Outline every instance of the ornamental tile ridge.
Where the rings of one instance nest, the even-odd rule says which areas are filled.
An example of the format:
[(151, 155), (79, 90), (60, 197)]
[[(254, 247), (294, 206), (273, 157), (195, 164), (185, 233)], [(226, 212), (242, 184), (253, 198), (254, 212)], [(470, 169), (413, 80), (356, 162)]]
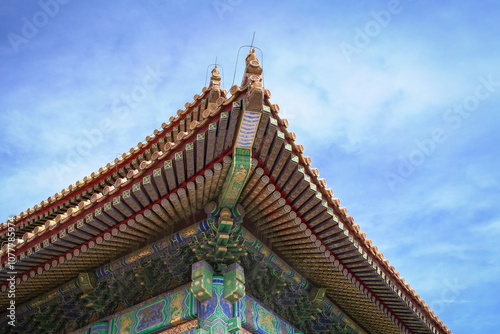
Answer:
[[(188, 139), (195, 133), (193, 128), (190, 132), (176, 138), (175, 144), (169, 143), (165, 144), (166, 151), (158, 151), (153, 154), (150, 161), (143, 161), (139, 167), (139, 169), (134, 170), (130, 170), (125, 178), (118, 178), (114, 185), (105, 187), (102, 192), (93, 194), (90, 201), (88, 200), (81, 201), (73, 207), (70, 207), (66, 213), (60, 214), (53, 220), (47, 220), (44, 226), (46, 230), (58, 228), (56, 232), (60, 230), (60, 225), (65, 222), (71, 217), (68, 217), (82, 214), (81, 210), (90, 209), (96, 202), (100, 202), (107, 198), (111, 195), (116, 193), (118, 189), (129, 184), (133, 179), (144, 173), (145, 169), (149, 169), (153, 164), (154, 161), (163, 159), (176, 153), (186, 141)], [(37, 237), (41, 234), (35, 232), (34, 235), (28, 238), (24, 236), (15, 243), (16, 249), (19, 249), (24, 246), (27, 246), (26, 240), (30, 240), (30, 243), (37, 241)], [(208, 120), (220, 114), (222, 105), (220, 105), (210, 113), (203, 123), (198, 124), (196, 128), (200, 128), (207, 124)], [(8, 250), (1, 248), (0, 253), (4, 253)], [(34, 232), (38, 229), (36, 228), (31, 232), (25, 232), (25, 234)], [(119, 193), (122, 194), (123, 190)]]
[[(153, 159), (144, 164), (142, 162), (138, 169), (130, 170), (124, 178), (118, 179), (113, 186), (106, 186), (101, 192), (93, 194), (90, 200), (85, 200), (81, 201), (73, 207), (69, 208), (67, 212), (58, 215), (53, 219), (46, 221), (44, 225), (35, 227), (31, 232), (25, 232), (21, 238), (16, 239), (15, 246), (15, 255), (18, 256), (19, 250), (25, 246), (38, 244), (39, 238), (49, 230), (56, 230), (51, 234), (57, 233), (65, 226), (76, 220), (84, 218), (96, 204), (111, 198), (111, 195), (122, 196), (125, 191), (132, 188), (136, 184), (141, 183), (142, 179), (139, 179), (135, 182), (132, 181), (145, 173), (147, 169), (155, 166), (154, 162), (158, 163), (159, 161), (164, 160), (168, 157), (173, 157), (177, 152), (185, 150), (184, 144), (194, 133), (192, 130), (189, 135), (183, 136), (177, 139), (176, 144), (170, 146), (165, 152), (161, 151), (157, 151), (158, 155), (153, 154), (152, 157), (157, 157), (153, 162)], [(133, 218), (154, 205), (155, 201), (121, 222), (117, 223), (116, 226), (126, 223), (131, 218)], [(0, 250), (0, 256), (6, 254), (9, 245), (5, 244)], [(221, 109), (219, 105), (214, 116), (220, 114)], [(102, 233), (88, 240), (92, 240), (107, 231), (103, 231)], [(167, 146), (172, 143), (168, 143), (164, 146)], [(179, 187), (173, 190), (178, 191)], [(8, 262), (6, 257), (4, 262)], [(60, 257), (55, 255), (54, 258)]]
[[(187, 102), (184, 110), (179, 109), (177, 117), (171, 117), (169, 123), (163, 123), (160, 130), (154, 130), (153, 136), (147, 136), (144, 142), (139, 142), (137, 147), (131, 148), (129, 152), (122, 153), (122, 156), (109, 163), (104, 167), (99, 168), (98, 172), (94, 172), (89, 176), (85, 176), (82, 180), (70, 185), (66, 188), (45, 200), (41, 201), (40, 204), (36, 204), (33, 208), (29, 208), (13, 218), (16, 231), (19, 230), (20, 225), (31, 220), (41, 219), (41, 215), (69, 200), (70, 198), (82, 193), (86, 189), (93, 185), (97, 184), (99, 180), (112, 175), (119, 167), (123, 168), (127, 163), (133, 160), (162, 137), (160, 135), (167, 132), (166, 130), (173, 128), (175, 124), (186, 118), (190, 111), (192, 112), (194, 107), (211, 91), (204, 86), (202, 95), (197, 94), (192, 98), (195, 100), (191, 103)], [(0, 237), (7, 233), (8, 221), (0, 223)], [(221, 94), (225, 101), (226, 90), (222, 90)]]
[[(159, 159), (163, 159), (176, 153), (180, 149), (184, 150), (188, 148), (181, 146), (194, 134), (194, 130), (199, 127), (208, 126), (208, 121), (222, 112), (221, 107), (226, 97), (219, 97), (216, 101), (215, 105), (206, 116), (200, 126), (193, 127), (190, 132), (179, 132), (177, 136), (174, 136), (174, 141), (170, 143), (165, 144), (168, 148), (165, 153), (160, 149), (147, 158), (151, 160), (141, 162), (139, 166), (134, 166), (136, 169), (128, 171), (125, 177), (116, 179), (116, 182), (112, 185), (109, 184), (99, 191), (102, 192), (92, 194), (90, 200), (83, 200), (71, 207), (67, 208), (67, 211), (58, 215), (55, 219), (46, 221), (43, 227), (37, 227), (32, 231), (26, 231), (22, 239), (18, 239), (15, 244), (18, 251), (24, 246), (28, 246), (34, 242), (36, 243), (43, 234), (50, 230), (53, 237), (57, 237), (57, 233), (62, 233), (67, 220), (78, 217), (82, 218), (94, 206), (103, 201), (111, 195), (118, 191), (124, 186), (131, 187), (137, 183), (131, 184), (134, 178), (138, 177), (146, 171), (144, 170), (153, 166), (152, 162)], [(130, 152), (124, 154), (125, 158), (131, 160), (134, 154), (136, 155), (147, 148), (152, 139), (148, 136), (146, 139), (146, 143), (140, 142), (137, 147), (133, 147)], [(90, 239), (86, 239), (86, 242), (91, 242), (95, 239), (98, 240), (104, 233), (114, 227), (120, 225), (121, 220), (118, 220), (116, 224), (108, 229)], [(64, 254), (60, 253), (51, 257), (51, 259), (57, 259), (59, 256), (59, 261), (55, 261), (62, 264), (64, 261)], [(23, 282), (30, 278), (25, 274), (30, 272), (30, 268), (19, 275), (18, 280), (22, 277)], [(99, 177), (99, 173), (92, 173), (92, 177), (85, 178), (87, 184), (91, 182), (93, 178)], [(211, 162), (212, 165), (221, 160), (226, 157), (220, 156)], [(174, 121), (182, 122), (183, 117), (179, 117)], [(191, 103), (188, 107), (194, 107), (197, 103)], [(50, 239), (45, 239), (43, 242), (45, 249), (45, 241), (50, 242)], [(157, 137), (161, 133), (155, 130)], [(80, 182), (79, 185), (83, 186), (85, 182)], [(124, 190), (122, 189), (119, 194), (123, 194)], [(31, 270), (37, 266), (30, 266)], [(170, 128), (176, 124), (170, 124)], [(123, 163), (123, 159), (120, 157), (121, 163)], [(202, 97), (197, 97), (199, 101)], [(226, 95), (225, 91), (221, 94)], [(185, 113), (187, 117), (189, 113)], [(143, 210), (147, 210), (147, 206)], [(209, 90), (205, 90), (207, 93)], [(173, 143), (173, 145), (167, 145)], [(60, 237), (63, 238), (62, 234)]]
[[(347, 217), (347, 210), (344, 208), (340, 208), (340, 210), (339, 214), (343, 219), (345, 223), (349, 223), (351, 226), (353, 230), (351, 233), (352, 234), (354, 230), (354, 235), (358, 237), (359, 239), (359, 226), (355, 225), (354, 226), (354, 221), (352, 217)], [(326, 187), (326, 181), (318, 179), (317, 180), (317, 176), (319, 176), (319, 173), (317, 169), (309, 169), (309, 173), (314, 177), (315, 177), (316, 185), (317, 183), (320, 187)], [(339, 204), (339, 203), (338, 199), (334, 199), (333, 201), (336, 205), (338, 208)], [(332, 197), (332, 192), (331, 189), (328, 193), (328, 197)], [(308, 165), (310, 165), (310, 158), (309, 161), (306, 161), (306, 166), (308, 169)], [(380, 254), (376, 254), (376, 252), (373, 254), (378, 256), (379, 261), (381, 259)], [(305, 159), (301, 159), (301, 162), (304, 164)], [(385, 262), (386, 266), (387, 268), (387, 262)], [(358, 244), (357, 240), (356, 243)], [(282, 122), (285, 123), (287, 122)], [(298, 152), (301, 153), (303, 152)]]
[[(311, 229), (307, 229), (304, 223), (300, 224), (301, 220), (296, 214), (287, 217), (289, 218), (279, 223), (279, 227), (276, 229), (281, 231), (272, 235), (268, 235), (269, 229), (265, 232), (262, 232), (265, 234), (267, 241), (270, 236), (272, 240), (273, 239), (278, 236), (278, 240), (274, 240), (273, 245), (282, 251), (283, 246), (284, 247), (291, 251), (282, 252), (283, 255), (297, 254), (289, 248), (291, 244), (293, 248), (297, 248), (297, 242), (288, 237), (282, 237), (280, 236), (293, 234), (296, 236), (302, 232), (308, 232), (304, 236), (307, 238), (303, 239), (299, 236), (298, 239), (305, 240), (311, 238), (313, 238), (309, 240), (313, 243), (308, 247), (306, 247), (312, 249), (317, 247), (319, 250), (319, 245), (314, 243), (317, 241), (321, 244), (321, 240), (317, 240), (316, 235), (311, 233)], [(335, 260), (335, 258), (329, 250), (325, 250), (325, 246), (321, 245), (323, 249), (313, 256), (318, 259), (318, 261), (327, 263), (326, 262), (330, 263), (328, 267), (332, 268), (334, 260), (338, 263), (339, 260)], [(259, 211), (263, 208), (267, 206), (268, 203), (263, 206), (263, 207), (259, 209), (254, 205), (249, 205), (253, 208), (248, 211), (249, 216), (250, 220), (258, 219), (255, 214), (255, 210)], [(269, 181), (269, 177), (263, 173), (267, 173), (261, 168), (258, 168), (261, 170), (260, 175), (264, 175), (262, 180), (266, 179), (265, 183), (267, 184)], [(247, 211), (248, 199), (252, 197), (250, 196), (244, 200), (242, 204)], [(282, 207), (284, 208), (288, 207), (288, 209), (282, 214), (287, 215), (291, 209), (289, 205), (286, 205)], [(268, 193), (275, 189), (273, 184), (268, 192)], [(300, 263), (302, 257), (303, 260), (303, 255), (299, 255), (298, 260)], [(293, 256), (288, 259), (297, 260), (297, 258)], [(314, 281), (317, 280), (313, 277), (310, 278)], [(341, 265), (339, 270), (342, 271), (342, 263)], [(339, 266), (337, 263), (335, 266), (337, 269)], [(289, 219), (293, 219), (288, 223), (284, 222), (289, 221)], [(279, 194), (278, 197), (275, 197), (274, 200), (281, 196)], [(303, 224), (304, 227), (299, 228), (299, 223), (301, 227)], [(281, 192), (277, 191), (272, 194), (273, 194)], [(300, 244), (307, 243), (305, 242), (300, 242)], [(275, 230), (273, 227), (269, 230)], [(260, 203), (264, 203), (267, 201), (263, 201)], [(268, 211), (267, 207), (264, 211)], [(295, 230), (295, 232), (291, 232), (291, 230)], [(285, 230), (285, 233), (280, 233)], [(270, 210), (272, 212), (275, 208)], [(274, 205), (270, 205), (271, 208)], [(312, 244), (315, 244), (313, 248)], [(284, 199), (282, 204), (284, 204)], [(303, 248), (299, 246), (298, 248)], [(259, 190), (257, 193), (261, 191)], [(270, 196), (269, 198), (274, 196)], [(346, 276), (346, 274), (343, 275)]]
[[(389, 263), (384, 257), (383, 253), (379, 252), (377, 247), (372, 244), (371, 240), (366, 237), (366, 233), (360, 231), (359, 225), (355, 224), (353, 216), (348, 216), (346, 207), (340, 207), (340, 200), (333, 197), (333, 190), (326, 188), (326, 180), (319, 178), (319, 171), (315, 168), (310, 168), (311, 164), (311, 158), (303, 155), (304, 151), (303, 146), (295, 143), (296, 138), (295, 133), (287, 131), (288, 121), (279, 117), (280, 107), (276, 104), (271, 104), (270, 99), (271, 93), (266, 89), (267, 92), (265, 100), (265, 104), (271, 108), (271, 117), (275, 118), (278, 122), (278, 127), (285, 135), (299, 159), (299, 160), (321, 193), (326, 198), (329, 205), (337, 214), (342, 220), (345, 225), (357, 240), (359, 245), (365, 248), (365, 252), (370, 253), (376, 258), (379, 263), (379, 267), (384, 267), (385, 271), (389, 273), (390, 277), (400, 286), (399, 290), (403, 291), (414, 300), (421, 313), (433, 321), (440, 330), (446, 333), (452, 333), (442, 322), (439, 318), (410, 286)], [(423, 315), (418, 317), (425, 322)], [(413, 312), (417, 314), (420, 312)]]

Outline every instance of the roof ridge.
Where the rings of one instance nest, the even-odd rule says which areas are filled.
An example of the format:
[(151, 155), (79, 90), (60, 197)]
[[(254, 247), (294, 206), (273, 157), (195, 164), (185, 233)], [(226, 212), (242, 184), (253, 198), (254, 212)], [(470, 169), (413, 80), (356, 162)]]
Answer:
[[(74, 217), (78, 216), (98, 203), (110, 198), (114, 194), (119, 191), (121, 187), (127, 185), (134, 179), (141, 175), (148, 169), (154, 165), (153, 162), (167, 158), (173, 152), (180, 147), (194, 134), (197, 129), (205, 127), (213, 117), (221, 113), (222, 107), (233, 101), (240, 93), (246, 90), (241, 88), (237, 93), (226, 99), (226, 91), (222, 91), (221, 97), (217, 98), (216, 103), (209, 108), (209, 103), (203, 110), (199, 112), (199, 121), (193, 120), (188, 127), (190, 132), (178, 132), (171, 142), (166, 143), (150, 156), (150, 160), (144, 160), (137, 168), (129, 170), (127, 174), (122, 178), (119, 177), (112, 185), (106, 185), (101, 191), (93, 193), (90, 199), (85, 199), (80, 201), (69, 208), (64, 213), (58, 214), (54, 219), (49, 219), (42, 225), (34, 227), (33, 229), (24, 233), (21, 237), (16, 239), (13, 247), (16, 251), (30, 244), (34, 244), (38, 243), (38, 238), (50, 230), (54, 230)], [(169, 124), (164, 123), (162, 132), (174, 127), (174, 124), (188, 114), (189, 109), (196, 105), (196, 101), (186, 105), (186, 111), (179, 110), (177, 117), (171, 118)], [(141, 148), (134, 147), (129, 151), (135, 153), (146, 146), (144, 144)], [(0, 256), (6, 253), (8, 244), (4, 246), (0, 251)], [(132, 153), (125, 153), (128, 159)], [(204, 88), (205, 93), (209, 91), (209, 89)], [(204, 96), (199, 96), (198, 101)]]
[(341, 216), (346, 225), (356, 238), (362, 241), (362, 245), (370, 252), (391, 276), (405, 291), (427, 315), (431, 319), (446, 333), (452, 333), (449, 329), (411, 287), (389, 262), (389, 260), (384, 258), (384, 254), (378, 251), (377, 246), (373, 245), (370, 239), (366, 238), (366, 233), (362, 232), (359, 225), (354, 223), (354, 218), (348, 215), (346, 207), (340, 207), (340, 199), (334, 198), (332, 189), (326, 188), (326, 179), (319, 179), (319, 170), (315, 168), (310, 167), (312, 163), (311, 158), (303, 155), (304, 149), (302, 145), (295, 143), (296, 138), (295, 133), (287, 131), (288, 125), (288, 121), (279, 117), (280, 110), (278, 105), (270, 103), (270, 93), (266, 88), (266, 97), (265, 101), (271, 109), (271, 117), (274, 117), (278, 122), (280, 129), (288, 139), (300, 160), (318, 188), (326, 198), (328, 202)]
[[(151, 167), (153, 160), (141, 162), (140, 168), (130, 170), (126, 177), (118, 179), (115, 185), (107, 186), (100, 192), (95, 192), (92, 196), (90, 200), (83, 200), (81, 201), (73, 207), (69, 208), (65, 213), (58, 214), (55, 219), (51, 219), (46, 222), (43, 227), (39, 226), (35, 227), (31, 232), (25, 232), (22, 238), (18, 240), (15, 245), (15, 249), (18, 249), (24, 245), (26, 240), (32, 241), (34, 239), (33, 235), (40, 235), (44, 234), (49, 226), (53, 229), (63, 223), (70, 219), (70, 216), (74, 216), (81, 213), (80, 211), (91, 208), (96, 202), (100, 202), (116, 192), (120, 188), (130, 183), (134, 179), (145, 172), (145, 170)], [(213, 112), (209, 113), (207, 118), (204, 119), (202, 123), (198, 123), (196, 127), (189, 132), (180, 132), (173, 142), (166, 143), (163, 149), (156, 152), (156, 160), (160, 160), (164, 159), (173, 151), (184, 143), (189, 138), (194, 134), (194, 130), (203, 126), (214, 116), (221, 112), (221, 105), (216, 106), (218, 107), (212, 108)], [(6, 243), (0, 251), (0, 256), (7, 251), (3, 249), (9, 246)], [(103, 194), (104, 189), (108, 189), (107, 194)], [(75, 208), (75, 212), (69, 211)], [(154, 158), (155, 154), (150, 157)], [(109, 189), (113, 187), (111, 191)]]
[[(188, 114), (192, 113), (195, 106), (203, 97), (214, 90), (219, 90), (219, 97), (224, 100), (218, 102), (226, 102), (226, 90), (220, 90), (220, 86), (213, 85), (211, 81), (210, 88), (203, 87), (201, 95), (195, 94), (193, 98), (194, 102), (186, 102), (184, 110), (180, 109), (177, 112), (177, 116), (171, 116), (168, 123), (164, 122), (161, 126), (161, 130), (155, 129), (152, 136), (147, 136), (144, 141), (139, 142), (137, 146), (131, 148), (128, 152), (124, 152), (121, 157), (116, 158), (113, 162), (107, 163), (105, 167), (99, 168), (97, 172), (92, 172), (90, 176), (86, 176), (81, 180), (75, 182), (54, 195), (49, 197), (41, 202), (15, 216), (14, 221), (16, 227), (16, 231), (19, 230), (19, 226), (31, 219), (40, 219), (41, 215), (49, 210), (59, 205), (64, 204), (73, 193), (83, 189), (91, 183), (101, 179), (105, 175), (110, 176), (113, 174), (110, 172), (114, 167), (117, 171), (119, 165), (125, 166), (127, 162), (131, 162), (141, 152), (145, 151), (147, 146), (156, 139), (160, 139), (160, 135), (169, 129), (174, 128), (174, 124), (185, 119)], [(8, 220), (0, 224), (0, 238), (7, 233), (8, 225)], [(218, 104), (216, 100), (215, 103), (204, 109), (205, 110)], [(63, 209), (67, 210), (74, 206), (70, 206)], [(36, 214), (41, 211), (44, 212)]]
[[(91, 184), (97, 184), (106, 176), (111, 178), (113, 167), (118, 174), (118, 165), (122, 173), (111, 184), (107, 183), (100, 190), (94, 189), (91, 196), (62, 208), (63, 212), (28, 231), (15, 241), (16, 258), (21, 248), (38, 242), (41, 237), (49, 231), (58, 229), (73, 218), (82, 214), (97, 204), (107, 199), (144, 173), (159, 161), (169, 157), (200, 129), (208, 125), (211, 119), (221, 113), (223, 107), (231, 103), (244, 92), (256, 86), (260, 87), (269, 116), (275, 120), (275, 126), (287, 141), (298, 160), (298, 165), (302, 168), (308, 182), (314, 184), (313, 190), (319, 192), (336, 217), (340, 218), (342, 226), (355, 246), (375, 268), (379, 269), (379, 275), (402, 301), (412, 310), (413, 314), (431, 328), (431, 321), (443, 332), (452, 333), (439, 318), (411, 287), (371, 241), (355, 222), (353, 217), (349, 216), (346, 208), (340, 206), (340, 200), (334, 197), (333, 189), (327, 188), (327, 181), (320, 177), (318, 168), (313, 168), (311, 158), (304, 155), (304, 147), (296, 142), (296, 133), (287, 130), (289, 125), (286, 119), (279, 116), (280, 109), (278, 105), (270, 103), (271, 93), (268, 89), (262, 89), (259, 79), (262, 71), (253, 48), (246, 57), (246, 67), (241, 86), (235, 85), (230, 88), (230, 97), (226, 96), (227, 92), (220, 89), (220, 78), (216, 64), (213, 70), (209, 87), (203, 87), (201, 95), (195, 94), (193, 102), (186, 102), (184, 110), (179, 109), (176, 116), (171, 116), (168, 123), (162, 123), (161, 130), (155, 129), (152, 136), (148, 136), (134, 147), (103, 167), (87, 176), (31, 208), (23, 212), (14, 219), (18, 230), (32, 225), (22, 226), (31, 218), (41, 220), (41, 211), (45, 212), (62, 204), (76, 192), (87, 190)], [(390, 315), (399, 319), (392, 306), (385, 306), (386, 302), (377, 297), (377, 307), (390, 319)], [(336, 261), (367, 287), (364, 279), (349, 269), (349, 265), (341, 265), (345, 262), (335, 255)], [(149, 152), (149, 157), (139, 159), (140, 155), (159, 143), (170, 134), (168, 141), (162, 141), (162, 145), (153, 152)], [(6, 235), (6, 222), (0, 225), (0, 235)], [(187, 116), (195, 113), (196, 108), (197, 117), (186, 124)], [(6, 253), (6, 244), (0, 251), (0, 256)], [(406, 320), (401, 320), (405, 328), (409, 328)], [(333, 255), (328, 246), (326, 252)], [(178, 184), (176, 190), (182, 189)], [(314, 229), (308, 228), (309, 233)], [(371, 295), (377, 296), (378, 292)]]

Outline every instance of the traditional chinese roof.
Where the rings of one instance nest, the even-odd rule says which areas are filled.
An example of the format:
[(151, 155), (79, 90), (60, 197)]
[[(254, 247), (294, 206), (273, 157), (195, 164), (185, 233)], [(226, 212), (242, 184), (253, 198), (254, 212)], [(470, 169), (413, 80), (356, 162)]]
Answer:
[[(369, 333), (451, 333), (395, 269), (348, 214), (304, 152), (304, 147), (296, 142), (296, 135), (288, 129), (288, 121), (280, 116), (279, 105), (271, 103), (271, 92), (262, 86), (262, 68), (253, 50), (247, 55), (245, 72), (241, 85), (231, 87), (229, 94), (220, 88), (220, 78), (217, 66), (213, 69), (210, 84), (197, 95), (150, 136), (111, 163), (15, 217), (16, 303), (28, 303), (24, 310), (29, 311), (29, 301), (45, 293), (49, 301), (52, 289), (70, 284), (82, 273), (104, 266), (137, 248), (144, 247), (207, 219), (208, 213), (205, 209), (214, 203), (221, 208), (240, 208), (243, 227), (266, 247), (259, 251), (264, 258), (272, 252), (312, 286), (325, 289), (328, 299), (345, 314), (354, 327)], [(0, 274), (0, 308), (5, 309), (8, 303), (6, 291), (9, 267), (6, 243), (1, 250), (2, 270)], [(228, 249), (221, 255), (226, 262), (237, 259)], [(0, 226), (0, 237), (5, 241), (8, 231), (6, 222)], [(250, 269), (256, 260), (242, 258)], [(180, 277), (175, 285), (185, 283)], [(257, 287), (259, 280), (250, 281)]]

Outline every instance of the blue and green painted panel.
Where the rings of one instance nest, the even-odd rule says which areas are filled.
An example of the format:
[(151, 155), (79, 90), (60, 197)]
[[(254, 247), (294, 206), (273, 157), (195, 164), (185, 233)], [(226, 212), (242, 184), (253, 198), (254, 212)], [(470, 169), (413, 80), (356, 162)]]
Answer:
[(76, 332), (79, 334), (107, 334), (130, 333), (144, 334), (153, 332), (162, 329), (167, 329), (196, 318), (198, 314), (198, 303), (194, 298), (190, 288), (190, 284), (188, 284), (148, 300), (132, 307), (124, 310), (104, 319), (100, 322), (85, 327)]
[(227, 324), (233, 316), (234, 308), (230, 302), (224, 298), (224, 280), (222, 276), (213, 276), (213, 287), (212, 298), (211, 298), (200, 303), (199, 319), (200, 327), (210, 334), (228, 334)]
[(142, 303), (137, 306), (132, 310), (125, 312), (122, 311), (117, 317), (111, 320), (111, 322), (109, 334), (122, 333), (134, 333), (141, 334), (150, 333), (159, 329), (172, 327), (196, 317), (197, 313), (197, 303), (194, 298), (189, 286), (184, 286), (163, 294), (160, 298), (146, 304)]
[(239, 301), (238, 301), (235, 308), (236, 310), (236, 315), (242, 319), (242, 326), (249, 331), (253, 333), (268, 334), (288, 334), (301, 333), (295, 329), (295, 328), (272, 311), (267, 308), (255, 298), (251, 295), (247, 295)]

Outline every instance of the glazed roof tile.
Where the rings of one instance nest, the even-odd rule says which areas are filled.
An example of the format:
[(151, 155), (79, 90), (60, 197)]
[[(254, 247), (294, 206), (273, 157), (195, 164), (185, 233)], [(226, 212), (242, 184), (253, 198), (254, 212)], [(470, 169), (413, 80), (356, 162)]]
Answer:
[[(111, 176), (119, 167), (123, 168), (127, 163), (131, 163), (142, 153), (143, 153), (150, 143), (155, 142), (157, 143), (162, 133), (167, 132), (175, 127), (181, 121), (202, 98), (209, 89), (204, 86), (202, 95), (197, 94), (193, 97), (194, 101), (186, 103), (184, 110), (179, 109), (177, 113), (177, 117), (172, 116), (169, 123), (163, 123), (161, 126), (162, 130), (155, 129), (155, 136), (147, 136), (145, 142), (139, 142), (137, 147), (133, 147), (127, 152), (123, 153), (121, 157), (103, 167), (80, 180), (64, 189), (33, 207), (28, 209), (13, 217), (16, 231), (29, 225), (31, 221), (36, 221), (42, 219), (42, 214), (46, 213), (49, 209), (55, 209), (61, 206), (65, 206), (62, 210), (69, 209), (73, 205), (66, 206), (65, 202), (73, 199), (72, 196), (75, 192), (79, 192), (87, 186), (95, 181)], [(3, 238), (7, 232), (8, 225), (7, 221), (0, 224), (0, 236)], [(221, 92), (223, 101), (226, 94), (225, 89)], [(221, 100), (217, 106), (223, 102)], [(174, 142), (178, 142), (176, 137)], [(207, 122), (208, 118), (203, 121)]]
[[(296, 142), (296, 135), (287, 129), (289, 125), (287, 120), (279, 116), (279, 105), (270, 103), (271, 93), (267, 88), (264, 92), (264, 103), (269, 109), (269, 114), (261, 124), (266, 131), (267, 123), (272, 131), (259, 138), (251, 176), (241, 197), (250, 217), (259, 215), (258, 211), (266, 212), (267, 218), (280, 219), (280, 224), (263, 230), (262, 235), (275, 241), (278, 249), (296, 249), (291, 253), (284, 250), (285, 258), (302, 270), (306, 270), (303, 253), (306, 257), (317, 259), (317, 274), (311, 275), (314, 282), (343, 287), (340, 291), (328, 290), (352, 313), (357, 313), (355, 305), (370, 309), (374, 306), (400, 329), (408, 332), (425, 333), (424, 325), (435, 333), (451, 333), (429, 307), (400, 275), (359, 227), (327, 186), (326, 180), (319, 177), (319, 170), (312, 167), (311, 158), (304, 155), (304, 147)], [(43, 236), (56, 231), (55, 237), (62, 239), (70, 233), (68, 226), (79, 218), (93, 219), (91, 209), (107, 206), (113, 210), (118, 210), (119, 202), (115, 205), (112, 195), (121, 194), (116, 199), (129, 200), (127, 191), (148, 192), (147, 183), (139, 181), (146, 175), (154, 177), (152, 168), (169, 158), (172, 164), (165, 173), (172, 173), (175, 186), (167, 185), (172, 191), (168, 200), (161, 200), (161, 206), (142, 205), (138, 214), (131, 215), (136, 221), (145, 219), (154, 223), (154, 217), (168, 211), (168, 216), (186, 219), (190, 208), (183, 203), (188, 198), (201, 199), (193, 189), (207, 189), (206, 185), (217, 173), (218, 181), (229, 167), (227, 154), (221, 154), (202, 166), (213, 175), (199, 169), (187, 179), (174, 173), (185, 174), (184, 156), (177, 162), (176, 153), (187, 154), (187, 144), (192, 140), (196, 141), (201, 129), (205, 129), (203, 140), (218, 140), (210, 136), (209, 124), (214, 120), (219, 122), (221, 112), (242, 96), (250, 86), (250, 81), (243, 88), (236, 85), (230, 88), (231, 97), (226, 98), (226, 91), (220, 91), (220, 96), (214, 101), (208, 101), (211, 89), (206, 87), (188, 103), (151, 135), (110, 163), (15, 217), (16, 233), (16, 255), (21, 263), (28, 250), (35, 249), (46, 242)], [(285, 164), (297, 158), (289, 172), (301, 175), (295, 188), (280, 186), (278, 178), (287, 167), (280, 165), (280, 171), (273, 175), (275, 164), (266, 158), (273, 140), (279, 141), (278, 151), (274, 151), (273, 160), (282, 152), (287, 156)], [(18, 283), (29, 281), (69, 260), (68, 252), (63, 252), (50, 263), (36, 261), (24, 267), (26, 272), (17, 278)], [(97, 235), (93, 239), (80, 245), (79, 252), (102, 245), (106, 241)], [(346, 245), (334, 250), (327, 241), (338, 236)], [(99, 258), (103, 261), (121, 252), (120, 248), (106, 256)], [(1, 224), (0, 235), (5, 235), (7, 226), (7, 222)], [(32, 288), (20, 296), (29, 299)], [(104, 239), (117, 228), (105, 230)], [(376, 320), (369, 320), (365, 325), (375, 326)], [(259, 152), (264, 147), (264, 158), (259, 160)], [(132, 218), (122, 226), (136, 224)], [(213, 187), (219, 190), (223, 183), (219, 181)], [(7, 250), (5, 245), (0, 251), (0, 255), (6, 254)], [(355, 290), (366, 298), (356, 297)], [(270, 185), (277, 186), (264, 189), (265, 183)], [(205, 204), (209, 198), (200, 197)], [(169, 175), (165, 175), (165, 182), (169, 182)], [(292, 188), (296, 192), (291, 200)], [(318, 219), (312, 226), (311, 219)], [(202, 109), (202, 100), (207, 104)], [(194, 167), (197, 162), (190, 160)], [(292, 211), (296, 217), (290, 218)], [(139, 234), (145, 231), (135, 230)], [(259, 185), (259, 180), (266, 181)]]
[[(429, 325), (430, 319), (438, 325), (442, 331), (447, 333), (451, 333), (442, 323), (438, 318), (408, 284), (404, 280), (389, 262), (378, 250), (376, 246), (372, 245), (371, 240), (366, 238), (366, 234), (360, 231), (359, 225), (354, 223), (354, 218), (348, 215), (346, 208), (340, 206), (340, 200), (333, 197), (333, 191), (326, 189), (326, 181), (321, 181), (317, 178), (318, 174), (317, 169), (308, 168), (312, 163), (311, 159), (303, 155), (304, 151), (302, 145), (293, 143), (296, 139), (296, 135), (290, 135), (285, 126), (279, 129), (286, 134), (285, 135), (293, 144), (294, 153), (299, 156), (299, 161), (303, 164), (305, 169), (321, 193), (327, 200), (344, 224), (356, 245), (360, 248), (360, 251), (371, 256), (370, 261), (377, 262), (377, 269), (384, 278), (385, 283), (405, 300), (410, 308), (414, 311), (423, 322)], [(282, 122), (277, 113), (271, 115), (278, 120), (278, 124), (286, 124), (287, 122)], [(279, 110), (279, 106), (273, 105), (272, 111)], [(385, 310), (381, 303), (381, 309)]]

